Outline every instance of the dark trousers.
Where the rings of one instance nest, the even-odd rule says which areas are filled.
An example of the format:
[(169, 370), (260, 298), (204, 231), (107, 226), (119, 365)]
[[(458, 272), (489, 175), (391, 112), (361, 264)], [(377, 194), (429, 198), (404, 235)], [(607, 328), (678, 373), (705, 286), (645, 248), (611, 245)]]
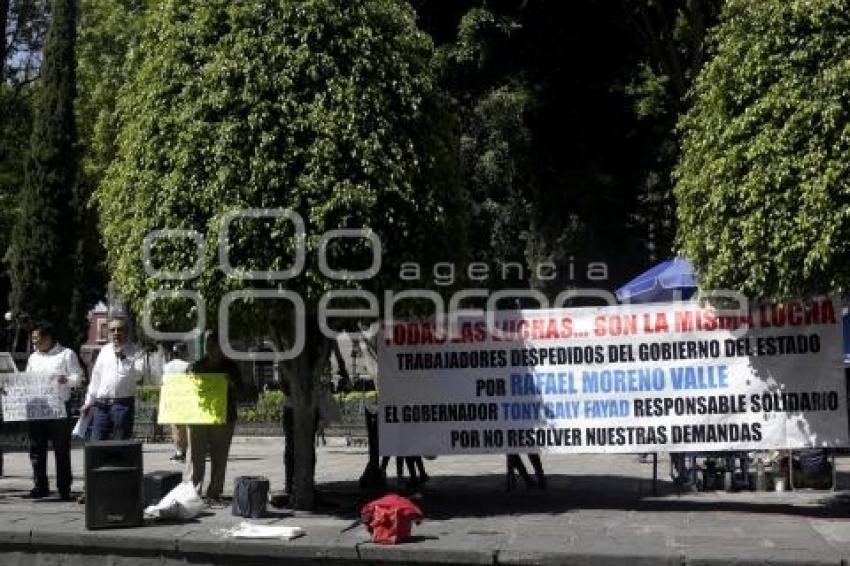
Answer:
[(34, 486), (36, 490), (45, 492), (49, 491), (47, 472), (48, 442), (52, 443), (55, 459), (57, 488), (60, 494), (66, 494), (70, 493), (72, 478), (70, 453), (71, 433), (71, 427), (68, 419), (51, 419), (47, 420), (28, 421), (28, 429), (30, 442), (29, 453), (33, 470)]
[(284, 406), (283, 410), (282, 419), (284, 439), (284, 455), (283, 453), (285, 484), (284, 489), (286, 494), (292, 494), (293, 490), (295, 453), (294, 448), (294, 431), (293, 408)]
[(235, 427), (235, 422), (218, 425), (188, 425), (188, 438), (189, 456), (187, 464), (187, 474), (200, 495), (205, 473), (205, 460), (209, 453), (211, 464), (210, 481), (208, 485), (206, 497), (216, 499), (222, 496), (229, 451)]
[(127, 440), (131, 438), (133, 431), (135, 398), (124, 398), (108, 402), (94, 401), (94, 414), (92, 424), (91, 440)]

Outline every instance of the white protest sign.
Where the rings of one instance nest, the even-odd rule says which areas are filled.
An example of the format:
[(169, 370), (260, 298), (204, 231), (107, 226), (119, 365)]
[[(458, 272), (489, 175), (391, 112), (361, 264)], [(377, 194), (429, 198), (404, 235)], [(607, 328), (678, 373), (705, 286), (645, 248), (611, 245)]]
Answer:
[(0, 396), (2, 403), (3, 420), (7, 422), (18, 421), (58, 419), (67, 417), (65, 404), (60, 394), (58, 382), (55, 375), (36, 373), (3, 374), (0, 380), (3, 392)]
[[(442, 336), (432, 323), (396, 323), (378, 337), (380, 454), (388, 455), (549, 452), (556, 453), (590, 453), (742, 450), (848, 445), (848, 429), (840, 309), (832, 300), (759, 305), (748, 311), (728, 315), (690, 303), (498, 312), (489, 326), (485, 318), (462, 318), (453, 337)], [(503, 333), (487, 331), (491, 325)]]

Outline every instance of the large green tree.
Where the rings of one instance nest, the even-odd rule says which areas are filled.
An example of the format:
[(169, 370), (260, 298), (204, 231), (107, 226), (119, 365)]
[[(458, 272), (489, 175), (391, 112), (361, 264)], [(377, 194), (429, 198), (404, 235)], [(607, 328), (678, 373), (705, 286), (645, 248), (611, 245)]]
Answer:
[(132, 62), (139, 59), (129, 57), (140, 41), (144, 30), (145, 18), (150, 10), (152, 0), (115, 0), (108, 2), (97, 0), (81, 0), (80, 5), (80, 20), (77, 47), (77, 67), (78, 97), (76, 106), (82, 154), (82, 167), (88, 182), (97, 185), (114, 157), (117, 132), (116, 103), (120, 89), (125, 85), (132, 70)]
[[(24, 183), (24, 170), (29, 147), (33, 116), (33, 94), (36, 90), (42, 46), (47, 25), (47, 0), (0, 0), (0, 29), (6, 30), (0, 45), (0, 249), (5, 250), (8, 246), (13, 223), (18, 216), (18, 196)], [(0, 275), (0, 313), (7, 310), (10, 283), (8, 273), (4, 269)]]
[[(472, 232), (478, 235), (473, 252), (475, 260), (489, 262), (497, 273), (506, 263), (526, 263), (532, 220), (531, 196), (535, 179), (531, 152), (534, 137), (528, 122), (536, 102), (532, 91), (519, 76), (513, 80), (505, 77), (511, 67), (501, 60), (502, 51), (507, 51), (512, 34), (520, 26), (511, 16), (500, 16), (487, 9), (475, 7), (463, 14), (457, 27), (457, 37), (438, 51), (436, 59), (443, 80), (451, 89), (462, 117), (460, 140), (463, 179), (473, 203), (470, 215)], [(517, 281), (501, 281), (495, 276), (489, 281), (490, 287), (516, 286)], [(418, 9), (433, 8), (429, 3), (425, 3)], [(524, 276), (519, 283), (527, 282)]]
[(25, 170), (25, 182), (19, 197), (19, 207), (7, 256), (11, 278), (10, 304), (14, 312), (55, 321), (60, 339), (74, 343), (79, 339), (80, 312), (85, 307), (79, 299), (77, 281), (79, 252), (79, 209), (77, 141), (74, 115), (75, 79), (74, 49), (76, 30), (76, 2), (72, 0), (54, 0), (50, 6), (51, 17), (45, 45), (35, 107), (29, 154)]
[(756, 296), (779, 297), (846, 290), (850, 281), (850, 106), (850, 3), (846, 0), (765, 0), (758, 2), (732, 0), (726, 5), (712, 39), (714, 55), (696, 81), (692, 107), (680, 122), (683, 154), (676, 170), (679, 225), (678, 246), (699, 268), (703, 284), (710, 288), (735, 288)]
[(75, 305), (90, 305), (106, 296), (105, 252), (99, 231), (98, 211), (91, 198), (93, 190), (101, 181), (107, 168), (114, 158), (117, 129), (116, 101), (120, 90), (126, 83), (132, 71), (130, 55), (141, 39), (146, 15), (153, 0), (116, 0), (109, 2), (94, 0), (81, 0), (76, 51), (76, 68), (77, 96), (75, 103), (79, 141), (80, 173), (78, 179), (78, 211), (81, 219), (76, 268), (77, 285), (73, 304), (79, 319), (73, 325), (78, 328), (87, 327), (86, 309)]
[(622, 0), (623, 21), (636, 39), (636, 48), (641, 55), (632, 70), (633, 77), (626, 90), (633, 99), (634, 110), (639, 122), (637, 136), (640, 141), (637, 150), (644, 173), (639, 185), (640, 199), (634, 211), (634, 222), (640, 230), (637, 235), (646, 242), (649, 261), (653, 263), (671, 255), (676, 231), (676, 212), (672, 173), (679, 156), (679, 146), (675, 126), (680, 116), (687, 108), (687, 95), (706, 58), (707, 32), (717, 21), (723, 0)]
[[(216, 324), (218, 303), (227, 291), (243, 289), (284, 289), (297, 292), (306, 306), (304, 351), (283, 366), (295, 402), (296, 504), (303, 508), (313, 507), (315, 385), (330, 351), (330, 343), (319, 333), (316, 314), (322, 292), (338, 287), (391, 288), (400, 262), (419, 260), (441, 251), (447, 260), (459, 248), (451, 243), (463, 227), (450, 225), (459, 206), (453, 167), (452, 116), (444, 114), (430, 68), (432, 49), (429, 38), (417, 29), (413, 12), (404, 3), (392, 0), (359, 0), (355, 2), (254, 0), (235, 3), (225, 0), (197, 3), (167, 0), (153, 10), (130, 80), (119, 96), (117, 153), (96, 193), (111, 273), (138, 313), (144, 311), (147, 292), (165, 288), (196, 288), (205, 298), (209, 323)], [(331, 229), (371, 227), (383, 241), (383, 270), (368, 281), (331, 281), (319, 273), (316, 252), (321, 234)], [(197, 229), (208, 243), (203, 272), (193, 281), (164, 281), (145, 275), (142, 262), (143, 240), (153, 229)], [(280, 270), (292, 264), (294, 244), (291, 223), (267, 219), (245, 219), (230, 226), (228, 247), (231, 264), (242, 270), (227, 277), (218, 268), (218, 240), (223, 215), (246, 208), (282, 208), (297, 212), (305, 222), (306, 267), (299, 276), (282, 282), (247, 280), (243, 270)], [(259, 301), (234, 309), (229, 333), (273, 334), (282, 348), (294, 342), (292, 312), (280, 302)], [(194, 245), (174, 239), (154, 247), (153, 260), (158, 269), (185, 269), (195, 263)], [(333, 267), (361, 268), (370, 264), (371, 247), (362, 240), (347, 240), (331, 247), (329, 255)], [(182, 324), (190, 317), (180, 301), (160, 301), (150, 314), (157, 325)]]
[[(471, 212), (476, 240), (476, 259), (492, 262), (496, 275), (488, 284), (516, 287), (532, 285), (553, 296), (568, 286), (615, 287), (643, 265), (642, 227), (634, 221), (644, 173), (642, 127), (632, 109), (633, 96), (627, 90), (643, 51), (632, 35), (624, 32), (624, 15), (619, 3), (582, 0), (571, 2), (528, 1), (435, 3), (426, 1), (416, 2), (423, 22), (443, 41), (439, 55), (442, 82), (457, 101), (462, 119), (463, 180), (474, 202)], [(503, 277), (499, 267), (505, 262), (526, 263), (525, 278)], [(534, 280), (535, 267), (552, 261), (559, 277), (551, 281)], [(588, 262), (606, 262), (607, 280), (586, 278)]]

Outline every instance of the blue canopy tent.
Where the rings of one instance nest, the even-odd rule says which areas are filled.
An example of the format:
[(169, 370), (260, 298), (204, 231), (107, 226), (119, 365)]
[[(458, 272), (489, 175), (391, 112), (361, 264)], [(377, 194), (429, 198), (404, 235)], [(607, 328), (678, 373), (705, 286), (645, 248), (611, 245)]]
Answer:
[[(685, 258), (677, 257), (662, 262), (636, 277), (615, 291), (618, 300), (622, 303), (656, 303), (690, 299), (697, 290), (697, 278), (693, 265)], [(726, 489), (731, 489), (734, 484), (744, 484), (748, 482), (748, 461), (747, 454), (742, 452), (706, 453), (671, 453), (671, 474), (677, 484), (687, 484), (695, 489), (697, 485), (698, 460), (707, 458), (712, 461), (711, 469), (714, 470), (714, 460), (720, 460), (725, 464), (724, 481)], [(657, 494), (657, 453), (653, 453), (653, 494)], [(740, 482), (735, 481), (736, 458), (740, 464)]]
[[(697, 289), (697, 277), (693, 266), (687, 258), (678, 257), (660, 263), (640, 274), (616, 290), (615, 294), (620, 303), (643, 303), (666, 302), (677, 300), (687, 300), (691, 298)], [(843, 329), (843, 348), (845, 365), (850, 366), (850, 312), (842, 317)]]
[(697, 278), (692, 264), (685, 258), (679, 257), (662, 262), (636, 277), (615, 291), (618, 300), (622, 303), (642, 303), (665, 302), (675, 300), (687, 300), (693, 295), (697, 288)]
[[(697, 289), (697, 277), (692, 264), (685, 258), (679, 257), (662, 262), (637, 276), (614, 292), (621, 303), (651, 303), (690, 299)], [(748, 463), (746, 453), (727, 452), (722, 456), (725, 466), (724, 482), (727, 488), (734, 483), (748, 484), (747, 471)], [(670, 460), (677, 469), (679, 479), (684, 479), (693, 485), (696, 483), (697, 457), (717, 457), (719, 454), (673, 453)], [(843, 315), (843, 346), (845, 366), (850, 367), (850, 313)], [(741, 481), (737, 483), (734, 472), (734, 457), (740, 458)], [(657, 469), (653, 471), (653, 492), (657, 476)], [(654, 469), (657, 464), (657, 454), (654, 454)]]

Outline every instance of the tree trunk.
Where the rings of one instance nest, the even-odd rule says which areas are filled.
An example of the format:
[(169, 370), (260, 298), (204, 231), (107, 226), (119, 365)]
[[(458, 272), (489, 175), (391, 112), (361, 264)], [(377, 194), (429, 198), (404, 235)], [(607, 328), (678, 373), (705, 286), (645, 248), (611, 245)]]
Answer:
[(305, 322), (305, 350), (295, 359), (283, 367), (288, 373), (293, 405), (294, 467), (294, 497), (293, 508), (301, 510), (313, 510), (316, 504), (315, 493), (315, 423), (317, 413), (319, 384), (321, 373), (328, 360), (330, 352), (330, 341), (320, 333), (316, 320), (308, 318)]
[(294, 428), (295, 467), (293, 480), (295, 501), (293, 507), (302, 510), (313, 510), (315, 506), (315, 446), (314, 442), (315, 428), (315, 421), (313, 416), (315, 412), (314, 404), (307, 399), (300, 399), (296, 395), (293, 414)]

